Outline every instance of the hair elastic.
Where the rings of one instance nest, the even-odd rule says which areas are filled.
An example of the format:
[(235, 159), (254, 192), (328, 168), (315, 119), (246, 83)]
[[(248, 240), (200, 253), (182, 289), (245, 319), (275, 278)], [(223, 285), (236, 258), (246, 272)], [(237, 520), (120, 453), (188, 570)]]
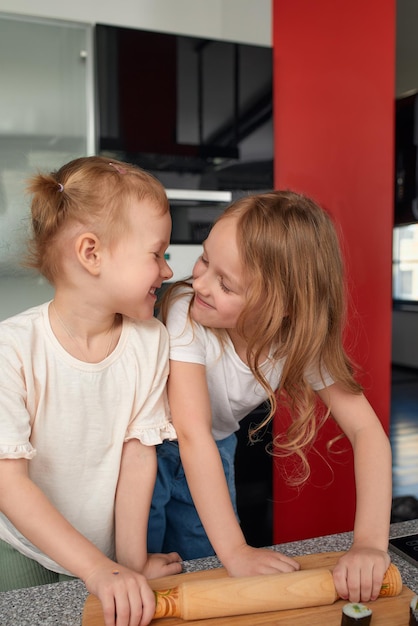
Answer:
[(63, 192), (64, 190), (64, 186), (60, 183), (58, 183), (58, 190), (59, 192)]
[(124, 174), (126, 173), (126, 170), (123, 168), (111, 162), (109, 162), (109, 166), (113, 167), (118, 173), (123, 175)]

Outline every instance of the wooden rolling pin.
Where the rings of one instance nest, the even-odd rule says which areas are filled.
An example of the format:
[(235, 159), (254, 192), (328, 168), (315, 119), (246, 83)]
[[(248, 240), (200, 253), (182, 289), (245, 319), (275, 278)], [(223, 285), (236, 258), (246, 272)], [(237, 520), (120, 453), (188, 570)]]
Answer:
[[(184, 581), (177, 586), (169, 589), (154, 591), (156, 598), (156, 608), (154, 619), (166, 617), (179, 617), (185, 620), (201, 619), (258, 613), (333, 604), (338, 598), (333, 580), (332, 570), (325, 568), (300, 570), (294, 572), (250, 577)], [(395, 565), (391, 564), (386, 572), (379, 596), (398, 596), (402, 590), (402, 581), (399, 571)]]

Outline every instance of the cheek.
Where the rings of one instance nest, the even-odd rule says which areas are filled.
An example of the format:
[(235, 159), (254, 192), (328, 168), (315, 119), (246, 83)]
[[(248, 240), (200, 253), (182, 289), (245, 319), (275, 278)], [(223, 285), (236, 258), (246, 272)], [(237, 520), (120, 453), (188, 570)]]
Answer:
[(227, 301), (229, 300), (222, 299), (222, 303), (220, 303), (220, 307), (222, 308), (225, 318), (227, 318), (230, 323), (236, 324), (241, 313), (243, 309), (243, 305), (239, 303), (233, 302)]

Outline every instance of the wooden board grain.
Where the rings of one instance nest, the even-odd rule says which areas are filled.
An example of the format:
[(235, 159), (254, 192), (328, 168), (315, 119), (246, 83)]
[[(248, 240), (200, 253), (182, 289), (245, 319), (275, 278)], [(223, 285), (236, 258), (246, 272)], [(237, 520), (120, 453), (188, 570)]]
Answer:
[[(152, 626), (253, 626), (259, 625), (270, 626), (339, 626), (341, 621), (341, 611), (345, 601), (339, 599), (335, 604), (319, 607), (287, 610), (238, 616), (186, 621), (179, 618), (171, 618), (155, 619), (151, 622)], [(381, 598), (368, 605), (373, 611), (372, 626), (409, 626), (409, 604), (414, 593), (404, 585), (400, 596)], [(220, 568), (165, 577), (149, 581), (153, 590), (164, 589), (178, 585), (181, 580), (207, 580), (228, 576), (223, 568)], [(330, 552), (324, 553), (294, 557), (300, 564), (302, 569), (312, 569), (321, 567), (332, 568), (342, 553)], [(104, 626), (103, 616), (99, 600), (95, 596), (89, 595), (86, 601), (83, 613), (82, 626)]]

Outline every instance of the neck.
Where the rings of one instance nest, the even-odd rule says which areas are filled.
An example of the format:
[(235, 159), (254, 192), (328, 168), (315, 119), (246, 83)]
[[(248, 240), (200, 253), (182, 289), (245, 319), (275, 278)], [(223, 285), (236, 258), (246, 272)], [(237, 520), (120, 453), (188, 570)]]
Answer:
[[(248, 343), (235, 329), (227, 329), (227, 332), (234, 346), (235, 351), (241, 360), (247, 365), (249, 365), (247, 357), (247, 353)], [(268, 358), (270, 350), (270, 346), (265, 346), (262, 351), (259, 358), (259, 364), (261, 364)]]
[(247, 342), (239, 335), (235, 329), (227, 329), (227, 332), (234, 346), (235, 351), (241, 360), (248, 365), (247, 354)]
[(88, 324), (84, 321), (69, 311), (64, 312), (57, 307), (55, 301), (52, 301), (49, 313), (52, 330), (63, 347), (73, 356), (81, 360), (93, 363), (102, 361), (109, 355), (116, 345), (119, 336), (115, 337), (115, 332), (119, 324), (119, 316), (114, 316), (110, 325), (105, 328), (101, 328), (92, 332), (92, 327), (90, 319)]

